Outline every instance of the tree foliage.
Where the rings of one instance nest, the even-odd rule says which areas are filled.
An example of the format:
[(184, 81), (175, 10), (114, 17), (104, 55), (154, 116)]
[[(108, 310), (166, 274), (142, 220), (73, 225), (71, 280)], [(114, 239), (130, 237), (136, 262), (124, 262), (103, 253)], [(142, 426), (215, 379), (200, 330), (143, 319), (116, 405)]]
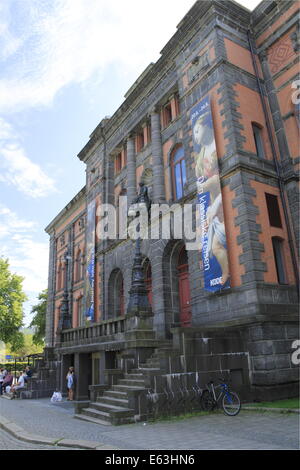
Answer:
[(26, 299), (26, 296), (22, 289), (22, 284), (23, 278), (10, 272), (8, 260), (0, 258), (0, 339), (5, 343), (10, 343), (12, 351), (22, 346), (24, 341), (23, 335), (19, 330), (22, 325), (23, 317), (23, 304)]
[(30, 330), (26, 329), (22, 331), (22, 341), (19, 345), (15, 344), (13, 349), (9, 344), (7, 345), (6, 346), (6, 354), (8, 355), (12, 355), (18, 357), (24, 357), (28, 355), (34, 354), (38, 354), (43, 352), (43, 347), (39, 345), (34, 344), (33, 341), (33, 336), (34, 336)]
[(46, 326), (46, 321), (47, 299), (48, 294), (47, 289), (41, 292), (38, 297), (39, 303), (32, 308), (31, 313), (35, 314), (31, 322), (30, 327), (34, 328), (35, 332), (33, 336), (33, 343), (36, 345), (44, 345), (45, 332)]

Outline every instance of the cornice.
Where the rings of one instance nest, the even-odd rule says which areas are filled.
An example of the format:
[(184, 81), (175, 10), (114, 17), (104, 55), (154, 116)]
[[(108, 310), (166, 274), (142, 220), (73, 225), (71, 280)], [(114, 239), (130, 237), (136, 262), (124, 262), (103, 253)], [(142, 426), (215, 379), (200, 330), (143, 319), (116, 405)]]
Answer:
[[(197, 0), (192, 7), (177, 26), (177, 30), (161, 51), (161, 56), (156, 63), (151, 63), (137, 79), (125, 95), (125, 100), (116, 111), (111, 118), (101, 122), (92, 133), (88, 142), (78, 155), (79, 160), (86, 162), (95, 147), (105, 140), (109, 140), (117, 129), (122, 126), (127, 119), (133, 109), (137, 108), (141, 102), (155, 90), (160, 82), (169, 74), (171, 75), (176, 68), (175, 58), (183, 48), (187, 46), (190, 40), (194, 35), (196, 30), (207, 27), (210, 19), (214, 16), (222, 16), (234, 23), (238, 22), (240, 27), (249, 25), (251, 12), (249, 10), (232, 0), (223, 1), (219, 0)], [(131, 128), (126, 131), (130, 132)]]
[(75, 210), (76, 208), (82, 201), (85, 197), (86, 193), (86, 186), (84, 186), (76, 195), (64, 208), (50, 223), (45, 229), (45, 232), (49, 234), (50, 235), (53, 231), (59, 222), (60, 223), (66, 217), (70, 215), (70, 210)]

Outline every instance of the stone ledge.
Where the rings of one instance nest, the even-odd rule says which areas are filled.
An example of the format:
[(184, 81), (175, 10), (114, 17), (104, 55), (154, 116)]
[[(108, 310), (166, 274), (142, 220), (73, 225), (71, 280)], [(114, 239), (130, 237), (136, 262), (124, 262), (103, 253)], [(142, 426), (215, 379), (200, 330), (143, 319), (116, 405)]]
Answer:
[(82, 440), (80, 440), (62, 439), (57, 442), (56, 445), (62, 447), (68, 447), (75, 448), (88, 449), (92, 450), (97, 448), (98, 446), (99, 448), (99, 442), (95, 442)]
[(21, 431), (23, 432), (19, 432), (14, 436), (20, 440), (31, 443), (37, 444), (52, 445), (52, 446), (56, 445), (57, 439), (53, 438), (49, 438), (36, 435), (27, 433), (23, 430)]

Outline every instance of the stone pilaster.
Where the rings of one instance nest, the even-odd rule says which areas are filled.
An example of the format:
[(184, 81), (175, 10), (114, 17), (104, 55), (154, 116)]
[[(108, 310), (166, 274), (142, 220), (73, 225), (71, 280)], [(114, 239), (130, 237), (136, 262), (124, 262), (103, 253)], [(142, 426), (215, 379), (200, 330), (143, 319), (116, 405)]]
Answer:
[(161, 133), (160, 116), (157, 111), (151, 111), (151, 131), (152, 153), (153, 175), (153, 203), (163, 203), (166, 199), (165, 192), (164, 169), (163, 159), (162, 142)]
[(113, 156), (109, 155), (107, 156), (106, 165), (106, 176), (105, 189), (106, 193), (105, 198), (105, 203), (110, 204), (114, 204), (114, 160)]
[(127, 187), (128, 207), (132, 202), (132, 201), (136, 196), (137, 187), (136, 174), (136, 160), (135, 145), (134, 138), (131, 134), (127, 139)]

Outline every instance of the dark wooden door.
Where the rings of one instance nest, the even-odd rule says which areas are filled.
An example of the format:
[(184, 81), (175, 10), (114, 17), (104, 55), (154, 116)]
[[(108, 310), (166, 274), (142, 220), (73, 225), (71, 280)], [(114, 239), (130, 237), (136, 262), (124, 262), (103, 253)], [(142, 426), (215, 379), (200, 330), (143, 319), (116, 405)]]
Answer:
[(190, 287), (188, 267), (187, 256), (186, 251), (187, 250), (183, 249), (179, 256), (178, 273), (179, 291), (180, 313), (180, 322), (181, 326), (186, 327), (191, 326), (191, 322), (192, 318), (190, 302), (191, 298), (190, 297)]

